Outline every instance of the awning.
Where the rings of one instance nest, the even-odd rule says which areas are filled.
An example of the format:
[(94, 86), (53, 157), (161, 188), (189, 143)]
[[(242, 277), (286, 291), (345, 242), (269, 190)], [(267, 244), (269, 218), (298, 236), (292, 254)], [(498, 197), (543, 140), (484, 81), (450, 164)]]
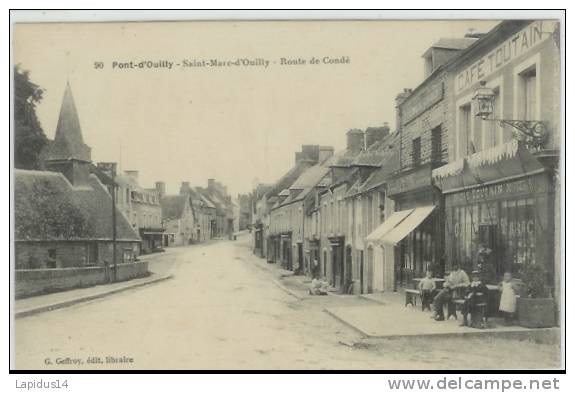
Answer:
[(365, 238), (365, 242), (379, 242), (385, 235), (399, 224), (416, 209), (408, 209), (401, 211), (395, 212)]
[(382, 243), (394, 245), (399, 242), (415, 229), (431, 214), (435, 207), (434, 205), (428, 206), (415, 208), (413, 212), (402, 221), (394, 228), (385, 235), (381, 240)]

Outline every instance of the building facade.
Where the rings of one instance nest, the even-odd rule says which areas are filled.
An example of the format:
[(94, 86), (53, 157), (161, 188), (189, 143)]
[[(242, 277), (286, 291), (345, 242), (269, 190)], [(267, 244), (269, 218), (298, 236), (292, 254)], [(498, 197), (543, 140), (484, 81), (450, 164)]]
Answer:
[(160, 202), (162, 210), (162, 225), (165, 229), (165, 233), (164, 246), (182, 246), (192, 244), (197, 240), (196, 223), (190, 203), (190, 199), (185, 195), (166, 195), (162, 197)]
[[(449, 164), (433, 171), (435, 183), (444, 195), (446, 221), (445, 230), (447, 262), (460, 261), (472, 268), (478, 268), (477, 252), (480, 247), (486, 247), (492, 251), (490, 257), (490, 274), (495, 282), (507, 270), (517, 275), (525, 265), (538, 264), (545, 268), (549, 286), (555, 288), (555, 296), (559, 298), (560, 258), (556, 252), (560, 247), (559, 228), (560, 182), (557, 169), (561, 141), (560, 56), (558, 37), (558, 23), (553, 21), (504, 21), (449, 65), (453, 88), (450, 104), (455, 126), (451, 135), (452, 155)], [(479, 88), (489, 90), (488, 108), (485, 113), (474, 98)]]

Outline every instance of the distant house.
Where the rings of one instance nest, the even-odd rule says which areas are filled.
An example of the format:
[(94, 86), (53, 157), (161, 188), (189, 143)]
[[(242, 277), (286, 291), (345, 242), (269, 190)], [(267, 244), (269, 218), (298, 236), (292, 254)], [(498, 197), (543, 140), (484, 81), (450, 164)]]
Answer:
[(194, 239), (198, 242), (202, 242), (212, 238), (212, 228), (215, 227), (216, 214), (214, 205), (199, 192), (195, 188), (191, 187), (189, 182), (182, 182), (180, 189), (180, 195), (184, 195), (188, 197), (195, 221), (195, 234)]
[[(113, 263), (113, 202), (108, 190), (91, 170), (91, 149), (83, 141), (80, 125), (70, 86), (66, 85), (55, 137), (43, 153), (45, 171), (14, 170), (15, 227), (15, 245), (16, 269), (34, 269), (97, 266)], [(116, 210), (116, 263), (133, 262), (138, 254), (140, 239), (137, 233), (123, 215)]]
[(168, 235), (168, 244), (165, 246), (170, 246), (174, 245), (178, 246), (190, 244), (194, 241), (197, 234), (195, 227), (195, 221), (189, 198), (185, 195), (172, 195), (161, 198), (161, 204), (163, 225)]

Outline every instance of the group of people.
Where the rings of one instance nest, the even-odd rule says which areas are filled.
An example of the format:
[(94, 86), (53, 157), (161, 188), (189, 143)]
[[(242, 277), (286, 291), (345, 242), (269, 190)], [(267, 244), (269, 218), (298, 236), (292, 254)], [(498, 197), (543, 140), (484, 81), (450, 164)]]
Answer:
[[(476, 270), (471, 273), (471, 281), (465, 271), (458, 264), (454, 264), (449, 275), (445, 280), (442, 289), (437, 291), (435, 282), (430, 271), (426, 271), (426, 277), (420, 281), (419, 285), (423, 306), (432, 304), (434, 313), (432, 317), (437, 321), (445, 321), (444, 309), (444, 305), (450, 303), (454, 298), (463, 300), (461, 307), (461, 312), (463, 316), (463, 321), (461, 326), (470, 326), (469, 315), (474, 315), (478, 312), (480, 307), (485, 307), (487, 301), (488, 289), (484, 283), (482, 272)], [(499, 286), (501, 294), (499, 307), (499, 311), (503, 314), (507, 323), (509, 323), (513, 320), (516, 309), (516, 289), (513, 283), (511, 273), (506, 272)]]

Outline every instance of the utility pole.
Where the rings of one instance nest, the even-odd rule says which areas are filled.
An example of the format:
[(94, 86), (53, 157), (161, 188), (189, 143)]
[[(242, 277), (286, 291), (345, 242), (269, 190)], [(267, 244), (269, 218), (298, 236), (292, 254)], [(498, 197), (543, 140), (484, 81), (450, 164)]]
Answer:
[(112, 223), (113, 227), (112, 234), (113, 256), (113, 281), (116, 282), (117, 280), (117, 262), (116, 258), (117, 254), (117, 247), (116, 240), (117, 236), (116, 213), (116, 185), (113, 181), (112, 190)]

